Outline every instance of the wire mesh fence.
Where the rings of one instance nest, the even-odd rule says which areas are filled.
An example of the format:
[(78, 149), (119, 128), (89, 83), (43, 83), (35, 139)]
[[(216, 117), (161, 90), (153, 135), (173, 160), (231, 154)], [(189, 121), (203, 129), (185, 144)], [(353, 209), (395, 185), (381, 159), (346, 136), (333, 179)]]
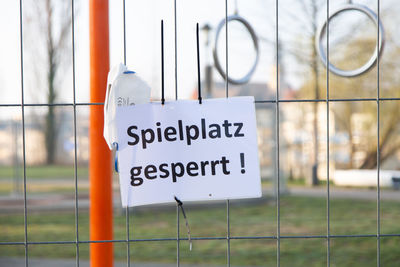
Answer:
[[(252, 222), (247, 222), (237, 210), (241, 203), (236, 201), (226, 200), (222, 207), (220, 202), (217, 207), (223, 211), (223, 217), (220, 213), (216, 218), (205, 212), (194, 213), (193, 218), (189, 213), (189, 220), (196, 222), (199, 217), (211, 216), (207, 222), (210, 228), (216, 223), (216, 230), (203, 230), (194, 222), (193, 232), (202, 233), (191, 238), (195, 243), (194, 252), (187, 252), (187, 238), (181, 228), (182, 220), (178, 206), (164, 208), (170, 213), (175, 212), (173, 221), (166, 219), (169, 229), (167, 235), (156, 231), (143, 235), (135, 229), (145, 227), (140, 224), (142, 214), (151, 214), (157, 210), (146, 211), (126, 208), (122, 217), (118, 222), (119, 231), (115, 240), (91, 240), (80, 229), (82, 222), (87, 223), (87, 217), (80, 215), (79, 180), (79, 111), (104, 104), (77, 101), (76, 72), (75, 37), (75, 1), (71, 0), (71, 18), (72, 101), (57, 103), (26, 103), (25, 94), (24, 29), (23, 14), (24, 0), (19, 0), (19, 28), (21, 103), (0, 103), (0, 109), (21, 109), (22, 160), (23, 172), (22, 192), (23, 196), (24, 240), (18, 241), (0, 241), (0, 247), (13, 246), (20, 248), (20, 254), (24, 254), (25, 266), (29, 266), (31, 252), (49, 246), (74, 246), (75, 265), (80, 266), (82, 250), (86, 254), (90, 243), (114, 243), (117, 251), (126, 257), (126, 265), (131, 266), (137, 254), (144, 250), (156, 256), (158, 249), (168, 248), (168, 259), (161, 259), (168, 262), (175, 261), (177, 266), (187, 262), (190, 257), (196, 258), (195, 262), (202, 262), (201, 258), (216, 257), (212, 252), (223, 258), (227, 266), (231, 266), (233, 260), (240, 255), (241, 247), (254, 246), (264, 247), (274, 246), (274, 256), (270, 251), (265, 253), (268, 257), (268, 266), (295, 265), (287, 248), (291, 246), (303, 246), (314, 243), (313, 247), (319, 249), (318, 256), (325, 255), (315, 265), (340, 266), (343, 262), (332, 259), (342, 242), (354, 242), (356, 247), (359, 240), (368, 239), (368, 246), (376, 246), (376, 261), (373, 265), (382, 266), (382, 239), (398, 240), (400, 233), (395, 231), (382, 232), (381, 153), (382, 132), (381, 127), (383, 118), (381, 113), (382, 107), (388, 103), (399, 103), (400, 97), (394, 96), (382, 97), (381, 86), (382, 75), (379, 60), (381, 54), (377, 54), (376, 71), (371, 75), (376, 75), (376, 94), (365, 97), (347, 97), (344, 93), (339, 97), (331, 98), (332, 86), (330, 67), (330, 0), (324, 1), (325, 7), (324, 18), (327, 22), (325, 43), (327, 67), (324, 74), (325, 94), (314, 98), (290, 99), (283, 95), (280, 87), (282, 83), (280, 75), (281, 57), (280, 36), (282, 24), (280, 20), (280, 1), (271, 2), (275, 15), (274, 27), (275, 59), (275, 93), (269, 98), (256, 98), (255, 105), (266, 106), (272, 111), (274, 124), (274, 168), (273, 189), (270, 194), (275, 198), (273, 207), (268, 207), (269, 218), (265, 217), (265, 231), (253, 233), (250, 229), (242, 229), (248, 224), (252, 228)], [(74, 230), (67, 240), (55, 240), (50, 236), (38, 238), (31, 238), (30, 221), (36, 214), (30, 214), (27, 193), (27, 188), (29, 183), (27, 157), (32, 157), (27, 150), (28, 145), (26, 125), (30, 123), (26, 117), (27, 109), (44, 107), (68, 108), (72, 113), (73, 187)], [(376, 162), (376, 208), (374, 218), (368, 219), (377, 221), (373, 229), (355, 231), (337, 230), (332, 231), (332, 222), (338, 218), (332, 205), (331, 170), (332, 140), (331, 131), (332, 109), (341, 109), (340, 104), (349, 102), (354, 103), (370, 103), (375, 105), (376, 117), (375, 140), (377, 147), (375, 158)], [(324, 134), (318, 141), (324, 148), (326, 185), (324, 189), (324, 201), (320, 201), (315, 209), (324, 214), (320, 220), (325, 222), (323, 227), (306, 231), (296, 231), (287, 226), (285, 221), (291, 221), (291, 215), (287, 205), (310, 205), (298, 199), (283, 202), (287, 211), (282, 210), (282, 195), (285, 190), (280, 168), (287, 163), (282, 160), (282, 149), (287, 149), (282, 143), (284, 127), (282, 117), (282, 107), (286, 105), (294, 105), (294, 112), (307, 104), (319, 104), (318, 112), (322, 116)], [(174, 55), (174, 98), (178, 101), (180, 87), (178, 74), (183, 72), (180, 69), (178, 38), (179, 18), (185, 11), (179, 8), (181, 1), (174, 0), (169, 3), (173, 9)], [(232, 66), (229, 62), (230, 56), (229, 11), (230, 5), (234, 5), (233, 1), (224, 0), (223, 17), (226, 25), (223, 31), (225, 59), (224, 63), (225, 79), (223, 85), (225, 98), (232, 96), (227, 77)], [(123, 62), (127, 65), (127, 53), (130, 49), (127, 45), (126, 2), (122, 0), (123, 40)], [(376, 50), (380, 49), (381, 29), (376, 26)], [(378, 24), (380, 21), (380, 0), (374, 2)], [(196, 255), (196, 246), (200, 247), (204, 246), (209, 255)], [(313, 212), (296, 215), (305, 220), (312, 220)], [(242, 263), (248, 266), (253, 265), (252, 254), (245, 258), (249, 263)], [(175, 236), (170, 235), (172, 225), (175, 230)], [(155, 228), (164, 226), (150, 224)], [(238, 224), (239, 220), (244, 220), (243, 224)], [(224, 242), (224, 246), (215, 245)]]

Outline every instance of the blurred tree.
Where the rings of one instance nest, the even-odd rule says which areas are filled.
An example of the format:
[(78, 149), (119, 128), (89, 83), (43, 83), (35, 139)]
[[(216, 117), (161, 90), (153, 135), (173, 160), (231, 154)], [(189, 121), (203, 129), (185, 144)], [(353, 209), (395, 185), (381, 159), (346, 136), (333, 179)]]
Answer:
[[(324, 99), (326, 95), (326, 69), (322, 65), (315, 45), (315, 41), (319, 25), (326, 20), (326, 0), (280, 0), (279, 5), (279, 29), (280, 43), (284, 60), (282, 64), (291, 65), (296, 62), (295, 70), (291, 74), (303, 78), (304, 83), (299, 93), (300, 99)], [(330, 61), (335, 60), (334, 65), (344, 69), (352, 69), (359, 66), (368, 60), (376, 46), (376, 28), (366, 16), (358, 12), (355, 16), (357, 23), (349, 23), (351, 13), (346, 15), (342, 14), (330, 20)], [(330, 75), (329, 82), (336, 85), (330, 89), (330, 98), (358, 97), (368, 91), (369, 96), (376, 97), (376, 76), (371, 72), (361, 77), (349, 79)], [(370, 110), (370, 115), (376, 109), (369, 107), (375, 103), (360, 104), (347, 102), (342, 105), (340, 112), (334, 110), (336, 119), (346, 130), (349, 135), (350, 143), (353, 144), (353, 129), (350, 115), (364, 108)], [(318, 157), (319, 151), (318, 138), (318, 107), (320, 103), (312, 102), (314, 115), (313, 124), (313, 176), (311, 181), (313, 185), (318, 183)], [(381, 5), (381, 16), (389, 17), (391, 11), (394, 18), (398, 9), (393, 1), (388, 1)], [(373, 147), (367, 154), (366, 161), (360, 165), (364, 168), (371, 168), (374, 157), (376, 162), (376, 145), (375, 148), (375, 157)], [(377, 6), (375, 0), (363, 2), (372, 9)], [(351, 168), (354, 161), (355, 147), (351, 145)], [(386, 154), (382, 154), (380, 158), (385, 159)], [(333, 10), (335, 6), (331, 4), (330, 9)], [(386, 136), (382, 130), (380, 136)], [(392, 83), (389, 87), (396, 86)], [(394, 88), (388, 90), (393, 92)], [(326, 39), (322, 42), (326, 44)]]
[(44, 65), (35, 63), (35, 72), (39, 75), (44, 72), (46, 76), (45, 82), (46, 92), (47, 108), (44, 131), (45, 135), (46, 159), (47, 164), (53, 164), (55, 161), (58, 132), (58, 123), (54, 105), (58, 97), (61, 85), (62, 75), (61, 69), (62, 65), (69, 61), (67, 55), (71, 55), (67, 52), (70, 47), (68, 40), (71, 28), (71, 5), (70, 1), (42, 0), (44, 1), (33, 1), (27, 15), (27, 21), (30, 28), (28, 33), (34, 42), (32, 46), (34, 50), (32, 51), (34, 60), (37, 61), (38, 57), (41, 57), (39, 61), (43, 58)]
[[(324, 99), (326, 95), (326, 70), (321, 63), (315, 45), (315, 38), (317, 34), (317, 26), (326, 20), (326, 0), (282, 0), (278, 1), (279, 8), (279, 24), (280, 64), (286, 64), (285, 70), (292, 75), (304, 80), (298, 95), (300, 99)], [(376, 46), (376, 28), (366, 16), (360, 13), (353, 17), (351, 12), (344, 12), (330, 21), (330, 59), (338, 67), (346, 69), (352, 69), (359, 66), (368, 60)], [(348, 133), (350, 145), (350, 163), (348, 167), (371, 168), (376, 167), (376, 137), (376, 102), (345, 102), (335, 103), (336, 109), (331, 109), (334, 113), (336, 122), (342, 130)], [(397, 68), (395, 60), (400, 55), (399, 46), (394, 45), (388, 50), (388, 43), (399, 44), (394, 37), (390, 39), (387, 23), (390, 19), (392, 26), (391, 32), (396, 32), (398, 23), (394, 22), (399, 11), (399, 7), (394, 0), (381, 2), (380, 16), (384, 18), (386, 39), (385, 57), (393, 60), (386, 60), (382, 68), (386, 70), (384, 82), (381, 79), (381, 92), (385, 91), (392, 96), (400, 97), (399, 82), (400, 76), (395, 75)], [(377, 86), (376, 71), (371, 71), (359, 77), (349, 79), (330, 75), (329, 82), (335, 85), (330, 87), (330, 98), (376, 97), (376, 90)], [(400, 110), (397, 103), (386, 101), (381, 107), (381, 143), (381, 160), (385, 161), (398, 150), (399, 142), (397, 138), (400, 116), (396, 115)], [(355, 135), (352, 115), (358, 112), (366, 113), (375, 118), (375, 123), (370, 124), (375, 130), (368, 129), (369, 135), (365, 158), (362, 163), (356, 165), (354, 160), (357, 148), (353, 139)], [(319, 103), (314, 101), (313, 106), (314, 119), (313, 124), (314, 161), (313, 168), (315, 172), (318, 162), (318, 107)], [(362, 3), (372, 9), (376, 9), (377, 0), (367, 0)], [(275, 30), (274, 13), (267, 19), (269, 25)], [(331, 3), (331, 12), (343, 3)], [(275, 39), (261, 38), (261, 40), (273, 44)], [(313, 185), (317, 182), (315, 175), (312, 180)], [(274, 4), (270, 1), (267, 8)]]
[[(321, 65), (319, 59), (318, 53), (314, 44), (317, 33), (319, 20), (318, 16), (326, 2), (325, 0), (310, 0), (292, 1), (280, 1), (281, 12), (279, 13), (280, 21), (284, 21), (288, 25), (296, 25), (293, 27), (286, 27), (278, 29), (284, 32), (281, 36), (280, 42), (283, 53), (295, 60), (300, 67), (298, 73), (300, 76), (307, 77), (308, 86), (308, 91), (307, 98), (318, 99), (324, 96), (319, 77), (321, 76)], [(318, 172), (319, 144), (318, 146), (318, 109), (319, 103), (314, 101), (313, 106), (313, 156), (312, 175), (310, 183), (315, 186), (319, 183)], [(297, 5), (298, 8), (293, 8), (293, 5)]]
[[(339, 130), (347, 133), (349, 140), (350, 156), (348, 168), (373, 169), (377, 167), (377, 105), (375, 101), (343, 101), (345, 102), (335, 103), (332, 109)], [(380, 103), (380, 156), (382, 164), (400, 150), (400, 140), (399, 136), (400, 128), (400, 109), (399, 104), (395, 101), (385, 101)], [(330, 83), (334, 85), (332, 97), (341, 96), (359, 97), (367, 95), (376, 98), (377, 94), (377, 77), (376, 66), (374, 69), (358, 78), (348, 78), (338, 77), (334, 75), (330, 75)], [(340, 57), (336, 57), (337, 66), (351, 68), (365, 63), (367, 59), (371, 56), (376, 46), (376, 36), (368, 36), (368, 33), (364, 38), (352, 41), (346, 43), (346, 48)], [(385, 49), (385, 60), (380, 62), (380, 68), (389, 71), (385, 71), (384, 79), (380, 78), (380, 84), (381, 92), (384, 90), (386, 94), (392, 97), (400, 97), (400, 80), (396, 72), (400, 70), (395, 58), (400, 58), (400, 48), (392, 44), (388, 44)], [(312, 86), (308, 85), (313, 82), (312, 80), (305, 83), (301, 90), (301, 94), (306, 96), (311, 94)], [(364, 156), (361, 161), (357, 164), (355, 158), (355, 152), (361, 152)], [(321, 84), (326, 80), (326, 75), (322, 75), (319, 79)], [(356, 122), (362, 118), (356, 114), (364, 115), (364, 122)], [(321, 92), (326, 90), (326, 84), (320, 88)], [(360, 24), (360, 31), (364, 33), (363, 24)], [(391, 40), (390, 33), (386, 32), (386, 37)], [(355, 138), (361, 141), (355, 142)]]

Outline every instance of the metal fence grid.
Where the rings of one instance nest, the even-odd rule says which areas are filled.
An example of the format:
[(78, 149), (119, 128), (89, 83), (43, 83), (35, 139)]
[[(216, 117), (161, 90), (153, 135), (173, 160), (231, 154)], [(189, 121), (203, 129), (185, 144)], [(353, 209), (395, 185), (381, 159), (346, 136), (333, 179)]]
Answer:
[[(0, 246), (25, 246), (25, 266), (28, 266), (29, 250), (30, 245), (49, 244), (74, 244), (76, 248), (76, 267), (80, 264), (79, 248), (80, 244), (99, 243), (125, 243), (127, 254), (126, 264), (130, 267), (130, 244), (140, 242), (151, 242), (176, 241), (176, 264), (180, 267), (180, 241), (189, 239), (180, 236), (180, 217), (179, 206), (176, 207), (176, 237), (166, 238), (130, 239), (130, 212), (127, 207), (125, 211), (126, 221), (126, 239), (102, 240), (98, 241), (90, 240), (80, 240), (78, 226), (78, 189), (77, 166), (77, 143), (76, 112), (77, 106), (84, 106), (103, 105), (103, 103), (76, 103), (75, 72), (75, 25), (74, 0), (71, 0), (72, 34), (73, 103), (37, 104), (24, 104), (24, 64), (23, 41), (23, 21), (22, 17), (23, 5), (23, 0), (19, 0), (20, 41), (21, 100), (21, 104), (0, 104), (0, 107), (21, 107), (22, 115), (23, 163), (23, 186), (24, 208), (24, 242), (0, 242)], [(75, 194), (75, 240), (67, 241), (55, 241), (33, 242), (28, 240), (28, 224), (26, 180), (26, 165), (25, 114), (25, 108), (31, 106), (73, 106), (74, 142), (74, 172)], [(380, 135), (380, 104), (385, 101), (399, 101), (400, 98), (380, 98), (380, 68), (378, 59), (377, 64), (377, 98), (330, 99), (329, 92), (329, 63), (326, 70), (326, 97), (322, 99), (304, 99), (288, 100), (280, 99), (279, 91), (279, 71), (276, 72), (276, 100), (257, 100), (256, 103), (270, 103), (275, 104), (276, 114), (276, 141), (277, 147), (276, 152), (276, 170), (280, 169), (280, 139), (280, 103), (294, 102), (301, 103), (311, 103), (315, 102), (326, 103), (326, 115), (327, 121), (326, 126), (327, 134), (326, 138), (327, 160), (326, 207), (326, 235), (281, 235), (280, 194), (280, 173), (276, 171), (277, 176), (276, 191), (276, 222), (277, 226), (275, 235), (267, 236), (231, 236), (230, 229), (230, 201), (226, 200), (226, 236), (214, 237), (194, 237), (193, 240), (226, 240), (227, 247), (226, 254), (227, 266), (231, 265), (231, 255), (230, 246), (231, 240), (276, 240), (277, 250), (276, 265), (280, 266), (281, 254), (281, 240), (288, 239), (319, 239), (326, 240), (326, 258), (327, 266), (331, 265), (331, 240), (342, 238), (376, 238), (377, 246), (377, 266), (381, 266), (381, 237), (400, 237), (400, 234), (381, 234), (381, 212), (380, 208), (381, 202), (380, 173), (380, 147), (377, 145), (377, 174), (376, 201), (377, 205), (376, 216), (377, 221), (376, 228), (376, 234), (336, 235), (331, 235), (330, 218), (330, 200), (329, 165), (329, 107), (331, 102), (362, 101), (376, 102), (377, 108), (377, 141), (379, 145)], [(177, 56), (178, 52), (177, 41), (177, 1), (174, 0), (175, 58), (175, 99), (178, 100), (178, 71)], [(226, 56), (225, 67), (228, 74), (228, 16), (228, 0), (225, 0), (225, 36), (226, 40), (225, 47)], [(276, 18), (275, 35), (275, 40), (278, 44), (279, 36), (279, 1), (275, 0), (275, 14)], [(330, 1), (326, 0), (327, 36), (326, 42), (327, 50), (327, 61), (329, 62), (329, 12)], [(125, 12), (125, 0), (123, 0), (124, 63), (126, 64), (126, 35)], [(229, 98), (229, 87), (228, 82), (225, 78), (225, 95)], [(276, 46), (276, 66), (279, 66), (279, 46)], [(377, 0), (377, 7), (378, 23), (380, 20), (380, 0)], [(379, 27), (377, 27), (377, 39), (380, 39)]]

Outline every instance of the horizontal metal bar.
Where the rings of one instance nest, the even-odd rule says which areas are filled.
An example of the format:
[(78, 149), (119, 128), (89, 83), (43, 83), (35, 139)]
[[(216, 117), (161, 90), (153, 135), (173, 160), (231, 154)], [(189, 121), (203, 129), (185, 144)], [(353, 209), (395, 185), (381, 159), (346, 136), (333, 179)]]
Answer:
[(240, 236), (234, 237), (236, 236), (230, 236), (230, 239), (241, 240), (247, 240), (264, 239), (271, 239), (275, 240), (278, 238), (275, 236)]
[[(380, 101), (400, 101), (400, 98), (346, 98), (344, 99), (300, 99), (281, 99), (277, 102), (282, 103), (304, 103), (325, 102), (357, 102)], [(4, 103), (0, 103), (0, 107), (23, 107), (21, 106), (29, 107), (33, 107), (64, 106), (74, 106), (74, 104), (75, 103), (55, 103), (51, 104), (47, 103), (37, 103), (23, 104), (9, 103), (11, 104)], [(94, 103), (86, 102), (82, 102), (80, 103), (76, 103), (75, 105), (79, 106), (105, 105), (103, 102)], [(276, 100), (270, 99), (272, 100), (255, 100), (255, 104), (268, 103), (276, 103)]]
[[(393, 237), (400, 237), (400, 234), (380, 234), (379, 237), (388, 237), (386, 238)], [(379, 235), (374, 235), (376, 237)]]
[[(283, 239), (321, 239), (328, 238), (327, 235), (318, 235), (302, 236), (287, 236), (281, 235), (280, 238)], [(330, 237), (332, 237), (331, 235)]]
[[(360, 234), (358, 235), (335, 235), (330, 237), (335, 238), (373, 238), (371, 237), (376, 238), (377, 236), (377, 234)], [(398, 235), (399, 237), (400, 235), (400, 234)]]
[[(58, 106), (74, 106), (74, 103), (54, 103), (50, 104), (46, 103), (32, 103), (30, 104), (0, 104), (0, 107), (20, 107), (24, 106), (24, 107), (28, 106), (33, 107), (39, 107)], [(76, 106), (88, 106), (99, 105), (103, 105), (105, 104), (101, 102), (97, 103), (94, 103), (85, 102), (81, 103), (75, 103)]]
[[(98, 243), (108, 243), (141, 242), (153, 242), (172, 241), (176, 241), (176, 238), (152, 238), (150, 239), (132, 239), (128, 240), (124, 239), (108, 240), (79, 240), (78, 242), (74, 241), (47, 241), (27, 242), (28, 245), (36, 245), (59, 244), (74, 244), (79, 243), (83, 244)], [(275, 240), (278, 238), (275, 236), (230, 236), (230, 239), (241, 240), (262, 240), (268, 239)], [(315, 235), (283, 236), (283, 235), (279, 238), (286, 239), (325, 239), (329, 237), (326, 235)], [(375, 234), (360, 234), (356, 235), (330, 235), (329, 238), (375, 238), (378, 236)], [(228, 237), (193, 237), (192, 240), (206, 241), (209, 240), (226, 240)], [(3, 245), (24, 245), (26, 242), (0, 242), (0, 246)], [(398, 234), (381, 234), (380, 237), (400, 237), (400, 233)], [(183, 241), (188, 241), (188, 238), (179, 238)]]
[[(349, 98), (341, 98), (339, 99), (279, 99), (278, 103), (305, 103), (326, 102), (359, 102), (378, 101), (399, 101), (400, 99), (400, 98)], [(255, 103), (275, 103), (278, 101), (274, 100), (256, 100)]]

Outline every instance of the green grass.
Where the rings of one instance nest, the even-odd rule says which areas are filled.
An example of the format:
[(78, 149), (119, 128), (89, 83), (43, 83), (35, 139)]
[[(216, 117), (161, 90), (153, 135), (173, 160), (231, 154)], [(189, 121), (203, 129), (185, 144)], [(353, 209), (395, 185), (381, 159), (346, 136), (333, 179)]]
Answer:
[[(52, 165), (46, 165), (42, 166), (26, 166), (27, 188), (27, 192), (30, 194), (55, 193), (71, 193), (74, 189), (74, 185), (73, 181), (75, 172), (74, 170), (74, 166)], [(22, 195), (23, 187), (23, 172), (22, 165), (17, 171), (17, 175), (14, 166), (0, 166), (0, 195), (10, 195), (15, 189), (14, 181), (16, 174), (19, 182), (19, 191)], [(82, 181), (88, 180), (88, 167), (78, 167), (77, 171), (78, 179)], [(64, 179), (66, 183), (52, 183), (52, 181), (60, 180)], [(81, 186), (80, 191), (86, 190), (88, 189)]]
[[(326, 199), (320, 198), (281, 196), (281, 235), (326, 235)], [(255, 203), (232, 201), (230, 212), (231, 236), (276, 236), (276, 203), (270, 199)], [(341, 235), (376, 234), (376, 201), (331, 199), (331, 235)], [(134, 209), (130, 216), (131, 239), (159, 238), (176, 238), (176, 215), (174, 205), (161, 208)], [(75, 241), (74, 213), (54, 213), (28, 213), (28, 240), (33, 241)], [(376, 237), (362, 237), (358, 238), (331, 238), (331, 266), (376, 266)], [(293, 239), (283, 238), (281, 242), (281, 266), (326, 266), (326, 240), (322, 238), (302, 239)], [(238, 240), (232, 239), (231, 244), (231, 264), (239, 266), (275, 266), (277, 244), (275, 239)], [(192, 237), (226, 237), (226, 206), (218, 205), (197, 206), (185, 205), (191, 228)], [(201, 241), (195, 240), (193, 250), (189, 251), (188, 241), (180, 241), (181, 263), (199, 263), (213, 265), (226, 265), (227, 240), (211, 240)], [(131, 257), (134, 262), (146, 262), (173, 263), (176, 259), (176, 240), (155, 242), (131, 242)], [(17, 215), (0, 215), (0, 238), (2, 242), (24, 240), (24, 232), (23, 213)], [(400, 202), (382, 201), (381, 206), (381, 230), (383, 234), (400, 234)], [(75, 258), (75, 244), (65, 245), (29, 245), (29, 257), (64, 258)], [(382, 266), (400, 266), (400, 237), (381, 237), (381, 254)], [(114, 239), (125, 239), (126, 230), (124, 212), (118, 209), (114, 215)], [(89, 220), (87, 212), (83, 211), (79, 213), (79, 240), (89, 240)], [(25, 255), (23, 246), (9, 245), (0, 248), (0, 257), (16, 257)], [(115, 259), (123, 261), (126, 257), (126, 248), (124, 243), (118, 243), (114, 249)], [(80, 244), (80, 257), (85, 259), (89, 258), (89, 244)], [(181, 216), (180, 237), (187, 237), (184, 221)]]
[[(29, 178), (65, 178), (74, 177), (74, 165), (69, 166), (57, 165), (44, 165), (42, 166), (26, 166), (26, 176)], [(0, 178), (13, 178), (15, 175), (15, 166), (0, 166)], [(78, 167), (78, 177), (88, 177), (88, 167)], [(21, 165), (18, 171), (18, 175), (22, 177), (23, 175), (23, 168)]]

